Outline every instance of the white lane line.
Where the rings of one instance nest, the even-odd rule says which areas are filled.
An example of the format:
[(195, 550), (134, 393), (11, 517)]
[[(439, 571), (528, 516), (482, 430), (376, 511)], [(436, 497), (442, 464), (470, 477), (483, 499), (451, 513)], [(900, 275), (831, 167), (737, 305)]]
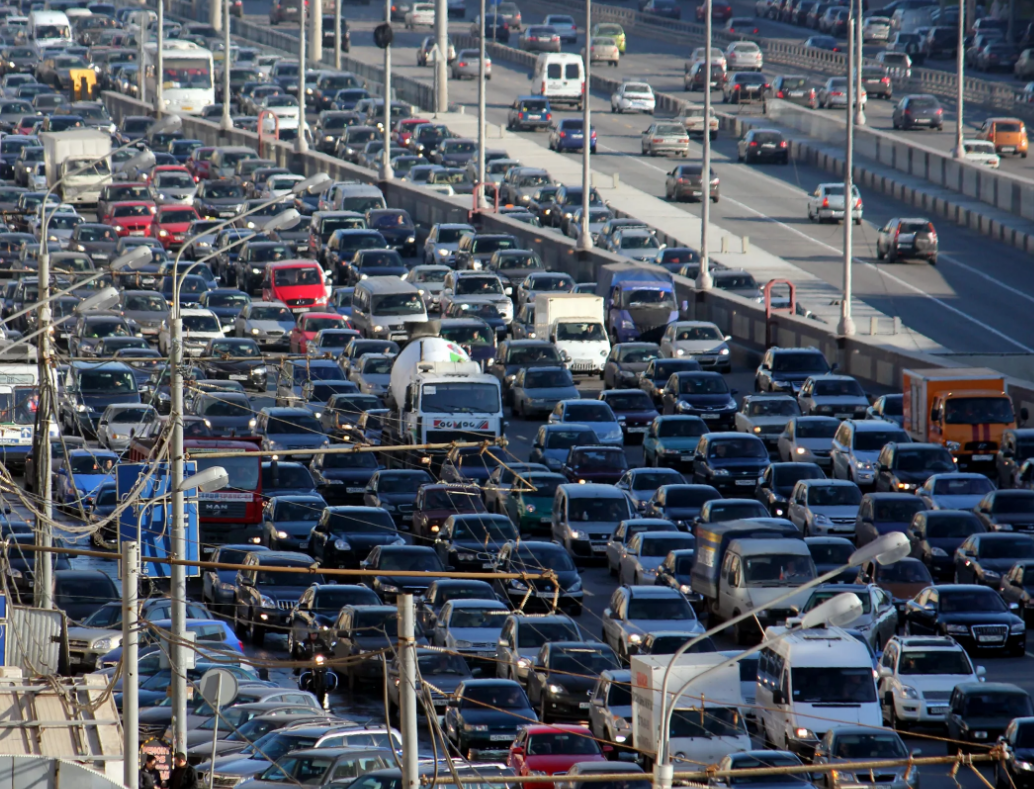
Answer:
[[(1034, 348), (1024, 345), (1015, 339), (946, 302), (926, 292), (909, 282), (880, 268), (871, 262), (855, 257), (853, 263), (873, 269), (880, 275), (931, 301), (1028, 353), (1034, 353)], [(843, 250), (811, 236), (795, 227), (765, 214), (723, 193), (722, 199), (784, 229), (837, 255), (843, 255)], [(973, 269), (947, 256), (939, 256), (939, 260), (946, 259), (974, 274), (981, 276), (1022, 297), (1034, 302), (1034, 297), (1018, 292), (989, 276)], [(666, 175), (668, 172), (647, 161), (642, 161), (634, 155), (598, 144), (599, 148), (615, 153), (621, 156), (635, 158), (637, 163)]]

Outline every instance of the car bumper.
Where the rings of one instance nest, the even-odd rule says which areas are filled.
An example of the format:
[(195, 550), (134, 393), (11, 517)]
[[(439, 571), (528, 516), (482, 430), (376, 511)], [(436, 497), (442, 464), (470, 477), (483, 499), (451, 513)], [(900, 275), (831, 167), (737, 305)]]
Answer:
[(1026, 633), (1022, 634), (1010, 634), (1002, 641), (995, 642), (979, 641), (971, 634), (966, 635), (958, 634), (949, 634), (970, 654), (980, 651), (993, 652), (1025, 650)]
[[(588, 719), (590, 703), (588, 694), (570, 694), (558, 695), (547, 693), (544, 699), (544, 705), (549, 714), (554, 717), (575, 720)], [(544, 786), (552, 786), (550, 783)]]
[(895, 696), (893, 702), (897, 718), (914, 723), (924, 723), (941, 724), (945, 722), (950, 700), (900, 699)]

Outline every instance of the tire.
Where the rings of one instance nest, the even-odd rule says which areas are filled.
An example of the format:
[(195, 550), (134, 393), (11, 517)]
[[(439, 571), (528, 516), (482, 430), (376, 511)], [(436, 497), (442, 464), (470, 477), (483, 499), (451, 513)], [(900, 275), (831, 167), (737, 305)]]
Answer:
[(877, 243), (876, 255), (878, 260), (884, 260), (886, 256), (884, 251), (880, 247)]
[(929, 259), (930, 266), (931, 265), (936, 266), (937, 264), (937, 256), (933, 256), (933, 257)]
[(254, 618), (249, 626), (249, 636), (250, 640), (254, 646), (261, 647), (264, 643), (266, 633), (265, 628), (254, 624)]

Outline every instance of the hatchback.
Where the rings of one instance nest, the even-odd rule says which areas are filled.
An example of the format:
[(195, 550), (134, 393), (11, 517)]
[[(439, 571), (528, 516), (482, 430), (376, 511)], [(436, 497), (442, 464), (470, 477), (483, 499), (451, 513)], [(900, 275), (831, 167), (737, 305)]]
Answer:
[[(554, 123), (550, 130), (549, 139), (549, 148), (560, 153), (569, 150), (581, 150), (584, 145), (584, 129), (583, 118), (565, 118)], [(597, 135), (596, 130), (590, 127), (590, 154), (596, 153), (596, 147)]]

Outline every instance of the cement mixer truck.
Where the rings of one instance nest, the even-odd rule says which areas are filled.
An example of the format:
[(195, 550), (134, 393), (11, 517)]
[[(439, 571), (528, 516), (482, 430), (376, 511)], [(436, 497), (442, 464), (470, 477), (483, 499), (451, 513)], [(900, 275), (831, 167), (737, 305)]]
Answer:
[[(416, 446), (457, 441), (477, 441), (501, 436), (504, 426), (501, 387), (496, 377), (483, 373), (480, 363), (472, 361), (462, 347), (438, 336), (439, 321), (407, 324), (411, 339), (397, 357), (392, 369), (388, 397), (389, 413), (384, 423), (383, 444)], [(409, 458), (395, 457), (396, 461), (409, 468), (430, 462), (422, 460), (432, 454), (420, 449)]]

